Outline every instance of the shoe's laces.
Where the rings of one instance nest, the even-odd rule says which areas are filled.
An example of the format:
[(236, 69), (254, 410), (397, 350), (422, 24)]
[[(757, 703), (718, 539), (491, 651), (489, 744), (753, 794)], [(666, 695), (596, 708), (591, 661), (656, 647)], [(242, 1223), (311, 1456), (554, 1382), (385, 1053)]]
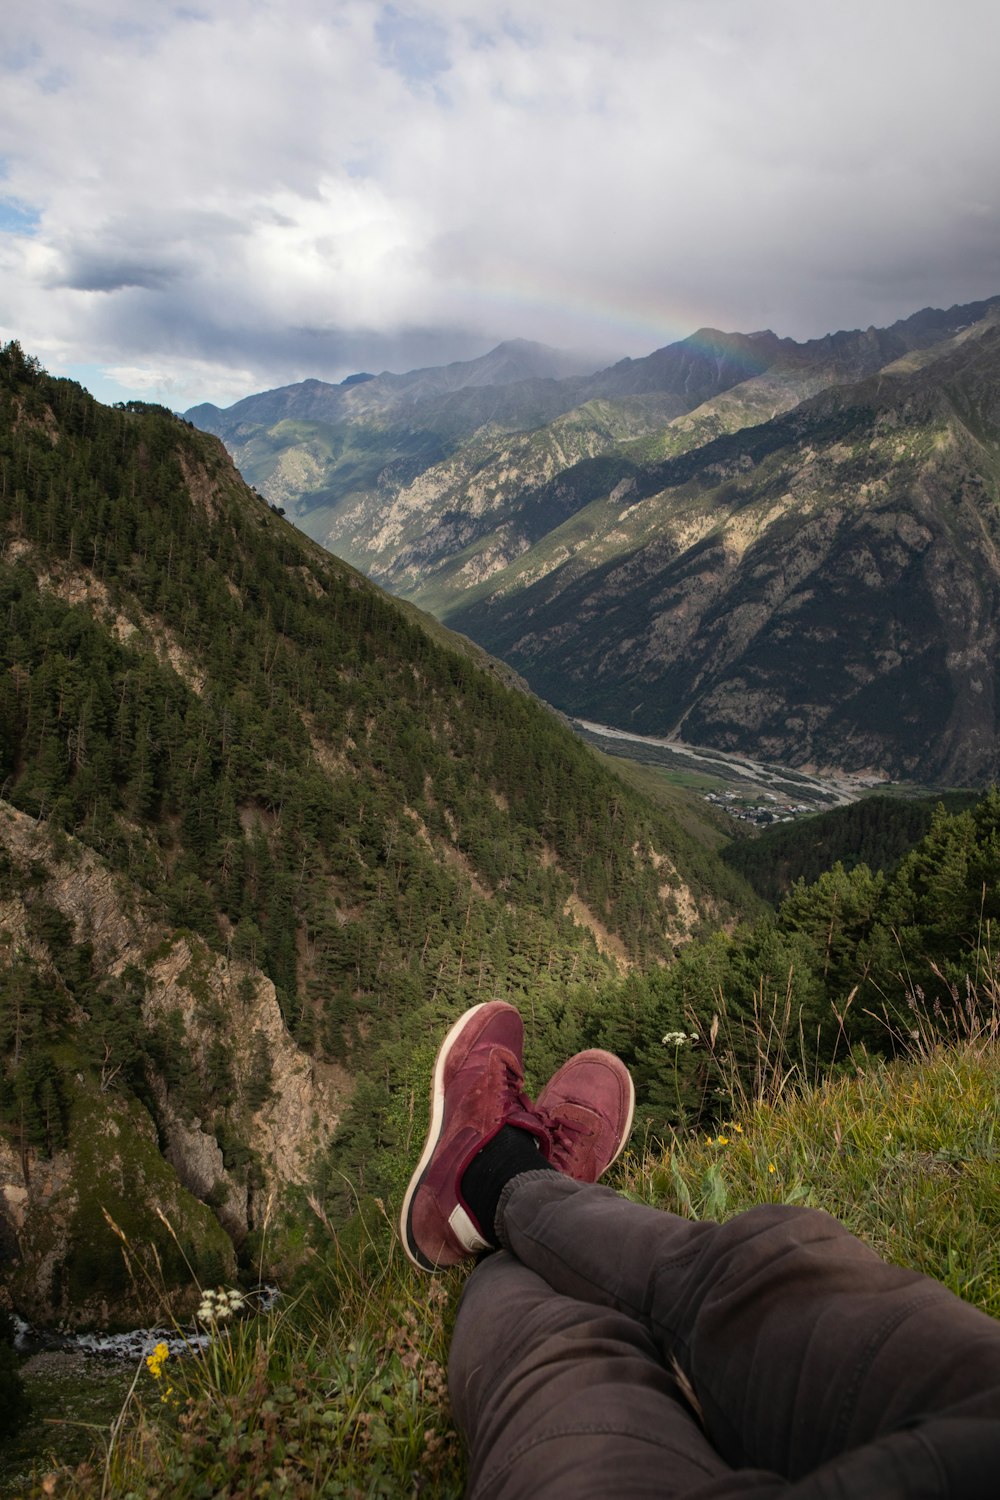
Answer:
[(545, 1159), (560, 1170), (566, 1170), (573, 1159), (574, 1143), (585, 1127), (578, 1123), (558, 1117), (534, 1103), (525, 1091), (523, 1074), (514, 1059), (505, 1057), (503, 1061), (506, 1074), (507, 1102), (507, 1116), (526, 1114), (539, 1128), (539, 1144)]
[(524, 1111), (538, 1118), (539, 1112), (524, 1090), (524, 1080), (522, 1072), (513, 1059), (509, 1059), (504, 1055), (503, 1063), (506, 1074), (506, 1089), (508, 1100), (508, 1113), (512, 1113), (518, 1110)]
[(554, 1115), (547, 1110), (534, 1106), (534, 1113), (544, 1127), (549, 1143), (548, 1159), (551, 1164), (562, 1170), (573, 1159), (576, 1143), (579, 1137), (585, 1133), (585, 1127), (583, 1123)]

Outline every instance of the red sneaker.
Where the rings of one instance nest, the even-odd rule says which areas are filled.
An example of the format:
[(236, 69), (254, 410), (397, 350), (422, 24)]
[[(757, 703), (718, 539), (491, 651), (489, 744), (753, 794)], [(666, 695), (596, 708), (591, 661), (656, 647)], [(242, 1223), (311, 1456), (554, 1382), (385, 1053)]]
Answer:
[(460, 1193), (461, 1178), (470, 1161), (506, 1124), (517, 1126), (542, 1139), (542, 1151), (548, 1151), (548, 1136), (523, 1090), (523, 1020), (514, 1006), (494, 1000), (471, 1008), (451, 1027), (438, 1052), (432, 1080), (430, 1125), (424, 1150), (406, 1192), (400, 1218), (401, 1241), (408, 1258), (421, 1270), (432, 1271), (457, 1264), (490, 1244)]
[(598, 1048), (576, 1054), (555, 1073), (538, 1097), (535, 1108), (551, 1144), (542, 1147), (551, 1165), (579, 1182), (595, 1183), (619, 1156), (631, 1130), (635, 1105), (635, 1090), (629, 1071), (616, 1056)]

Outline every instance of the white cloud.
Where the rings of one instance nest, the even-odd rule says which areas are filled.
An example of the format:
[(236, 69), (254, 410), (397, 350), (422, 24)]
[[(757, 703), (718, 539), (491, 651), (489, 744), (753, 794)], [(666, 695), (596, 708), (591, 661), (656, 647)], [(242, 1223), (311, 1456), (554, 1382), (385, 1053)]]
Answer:
[(7, 0), (0, 52), (0, 211), (0, 328), (52, 363), (105, 366), (120, 387), (183, 405), (304, 377), (462, 357), (514, 334), (640, 354), (705, 322), (807, 336), (1000, 291), (1000, 186), (994, 160), (1000, 113), (995, 81), (1000, 14), (988, 0), (841, 0), (822, 8), (781, 0), (632, 0), (614, 9), (596, 0), (418, 0), (196, 0), (185, 7), (162, 0)]

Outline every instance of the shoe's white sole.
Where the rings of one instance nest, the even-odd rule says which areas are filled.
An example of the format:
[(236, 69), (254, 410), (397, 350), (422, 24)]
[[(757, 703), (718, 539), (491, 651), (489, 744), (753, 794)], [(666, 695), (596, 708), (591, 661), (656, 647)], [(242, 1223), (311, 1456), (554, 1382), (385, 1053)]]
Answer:
[(400, 1214), (400, 1239), (405, 1253), (414, 1266), (425, 1272), (435, 1272), (440, 1268), (422, 1258), (409, 1233), (409, 1218), (412, 1201), (440, 1138), (444, 1121), (444, 1071), (451, 1051), (471, 1017), (491, 1002), (484, 1002), (465, 1011), (450, 1028), (438, 1049), (431, 1081), (431, 1106), (429, 1127), (424, 1149), (406, 1190)]
[(606, 1173), (622, 1153), (628, 1141), (633, 1126), (636, 1100), (634, 1083), (629, 1072), (628, 1080), (630, 1100), (627, 1118), (617, 1151), (604, 1169)]

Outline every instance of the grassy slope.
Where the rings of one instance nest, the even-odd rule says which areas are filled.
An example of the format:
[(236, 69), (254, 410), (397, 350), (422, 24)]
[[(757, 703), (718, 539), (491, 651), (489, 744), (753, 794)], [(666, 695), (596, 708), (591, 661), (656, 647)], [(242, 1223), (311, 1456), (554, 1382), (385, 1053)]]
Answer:
[[(349, 1232), (328, 1240), (317, 1253), (309, 1282), (294, 1305), (221, 1336), (211, 1357), (169, 1369), (158, 1382), (142, 1371), (127, 1433), (110, 1457), (50, 1479), (46, 1494), (176, 1496), (257, 1494), (410, 1496), (416, 1478), (436, 1496), (459, 1496), (464, 1482), (460, 1445), (448, 1419), (444, 1380), (448, 1336), (465, 1274), (429, 1280), (414, 1274), (393, 1239), (385, 1207), (375, 1202)], [(995, 992), (990, 995), (993, 1020), (940, 1047), (916, 1045), (910, 1059), (890, 1065), (867, 1062), (837, 1080), (796, 1088), (776, 1059), (754, 1100), (735, 1089), (731, 1120), (716, 1137), (678, 1138), (625, 1157), (615, 1184), (630, 1197), (689, 1216), (724, 1219), (763, 1200), (805, 1204), (834, 1213), (886, 1258), (928, 1272), (993, 1315), (1000, 1315), (1000, 1212), (996, 1192), (1000, 1076)], [(173, 1390), (163, 1402), (169, 1372)]]

